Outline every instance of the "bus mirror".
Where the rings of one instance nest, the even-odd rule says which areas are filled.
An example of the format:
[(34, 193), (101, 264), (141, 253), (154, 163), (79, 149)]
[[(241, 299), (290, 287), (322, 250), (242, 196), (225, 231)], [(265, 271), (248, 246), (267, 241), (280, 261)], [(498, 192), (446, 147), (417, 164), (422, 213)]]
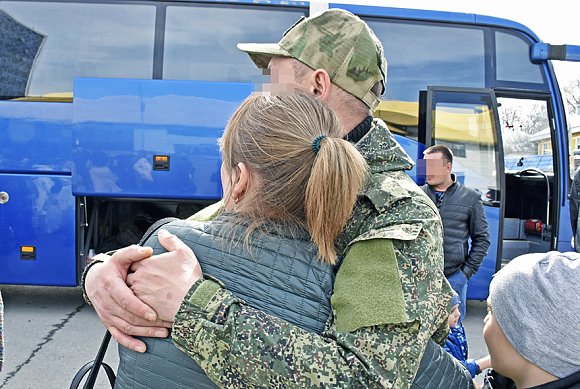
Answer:
[(530, 55), (532, 62), (539, 62), (547, 60), (577, 61), (580, 61), (580, 46), (568, 45), (553, 45), (545, 43), (536, 43), (532, 45)]

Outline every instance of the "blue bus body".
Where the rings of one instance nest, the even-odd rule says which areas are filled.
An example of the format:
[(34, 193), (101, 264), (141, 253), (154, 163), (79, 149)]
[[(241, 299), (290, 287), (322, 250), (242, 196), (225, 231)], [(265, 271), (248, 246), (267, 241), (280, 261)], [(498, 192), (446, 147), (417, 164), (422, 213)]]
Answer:
[[(235, 108), (252, 92), (258, 73), (247, 56), (234, 48), (237, 42), (276, 42), (293, 22), (310, 11), (308, 2), (192, 1), (182, 2), (0, 1), (0, 41), (6, 42), (17, 29), (31, 54), (26, 69), (15, 70), (9, 81), (0, 79), (0, 195), (0, 208), (0, 284), (77, 286), (90, 251), (104, 252), (134, 243), (152, 222), (164, 216), (185, 217), (222, 197), (218, 139)], [(385, 121), (412, 159), (421, 160), (425, 147), (438, 143), (449, 144), (457, 158), (453, 168), (460, 182), (481, 192), (491, 233), (491, 245), (481, 268), (469, 281), (468, 299), (487, 299), (490, 278), (506, 261), (527, 252), (572, 250), (568, 195), (571, 172), (568, 134), (562, 98), (550, 60), (530, 59), (531, 47), (543, 52), (538, 37), (526, 27), (512, 21), (470, 14), (337, 4), (329, 4), (352, 11), (368, 22), (384, 45), (389, 66), (387, 90), (375, 115)], [(520, 157), (507, 150), (522, 142), (507, 141), (517, 135), (530, 140), (538, 133), (530, 129), (507, 132), (503, 126), (509, 112), (501, 109), (519, 101), (541, 105), (543, 117), (536, 119), (550, 128), (548, 140), (531, 141)], [(74, 15), (67, 21), (49, 20), (54, 10), (67, 9)], [(58, 43), (58, 39), (71, 39), (68, 29), (83, 27), (78, 41)], [(102, 33), (104, 44), (91, 38), (106, 19), (110, 23)], [(415, 167), (409, 174), (419, 184), (424, 183), (421, 168)], [(543, 142), (548, 145), (544, 157), (534, 150)], [(187, 21), (194, 17), (208, 24), (201, 27)], [(67, 47), (79, 57), (65, 59)], [(533, 221), (544, 229), (529, 230)], [(130, 14), (137, 22), (123, 23)]]

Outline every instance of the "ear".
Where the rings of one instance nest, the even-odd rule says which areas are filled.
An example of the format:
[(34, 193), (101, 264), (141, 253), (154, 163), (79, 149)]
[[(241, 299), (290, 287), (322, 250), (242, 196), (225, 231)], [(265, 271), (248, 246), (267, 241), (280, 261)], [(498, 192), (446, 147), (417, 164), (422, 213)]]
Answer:
[(244, 196), (246, 192), (249, 181), (249, 171), (244, 163), (240, 162), (237, 165), (239, 172), (238, 176), (233, 188), (232, 195), (234, 199), (241, 200)]
[(448, 173), (451, 173), (452, 169), (452, 163), (450, 162), (448, 162), (446, 166), (446, 169)]
[(313, 78), (313, 83), (311, 92), (315, 95), (321, 99), (325, 101), (327, 100), (330, 93), (332, 83), (330, 77), (327, 72), (323, 69), (318, 69), (314, 71)]

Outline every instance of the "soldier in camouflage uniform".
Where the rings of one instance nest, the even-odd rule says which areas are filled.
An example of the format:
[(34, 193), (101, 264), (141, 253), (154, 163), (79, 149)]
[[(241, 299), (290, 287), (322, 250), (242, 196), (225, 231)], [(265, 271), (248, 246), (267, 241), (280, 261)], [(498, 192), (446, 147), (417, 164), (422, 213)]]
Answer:
[[(196, 281), (189, 290), (174, 319), (172, 336), (176, 345), (195, 359), (214, 382), (223, 387), (364, 387), (407, 388), (411, 385), (427, 342), (431, 337), (442, 345), (447, 337), (447, 321), (452, 296), (450, 287), (443, 276), (442, 225), (434, 205), (404, 171), (413, 167), (413, 162), (393, 137), (383, 122), (369, 115), (376, 107), (386, 79), (386, 65), (381, 44), (366, 24), (354, 15), (342, 10), (330, 10), (297, 22), (277, 45), (239, 45), (260, 68), (269, 65), (274, 76), (281, 60), (300, 62), (308, 67), (312, 77), (306, 77), (295, 84), (331, 103), (349, 131), (347, 138), (354, 142), (370, 165), (371, 175), (350, 219), (337, 243), (344, 256), (336, 277), (332, 300), (333, 312), (322, 335), (309, 333), (286, 322), (253, 309), (225, 289), (219, 281), (207, 276)], [(344, 91), (355, 97), (357, 105), (338, 97)], [(183, 260), (183, 254), (177, 244), (171, 251)], [(128, 325), (130, 335), (147, 335)], [(146, 301), (152, 309), (166, 301)], [(134, 309), (133, 313), (143, 318), (144, 309)], [(125, 345), (135, 349), (135, 344), (121, 338)], [(142, 259), (135, 253), (133, 260)]]
[[(337, 275), (332, 300), (334, 311), (323, 334), (318, 336), (251, 308), (210, 278), (200, 280), (192, 287), (184, 300), (173, 325), (173, 338), (176, 345), (195, 359), (214, 382), (223, 387), (277, 387), (281, 388), (338, 387), (408, 388), (413, 380), (427, 340), (433, 335), (439, 343), (444, 342), (447, 332), (443, 327), (448, 311), (450, 288), (443, 278), (442, 267), (441, 225), (433, 206), (402, 169), (411, 167), (412, 163), (381, 122), (376, 120), (368, 135), (357, 144), (372, 167), (372, 177), (340, 239), (341, 247), (347, 246), (346, 255)], [(376, 311), (377, 315), (365, 315), (365, 311)]]

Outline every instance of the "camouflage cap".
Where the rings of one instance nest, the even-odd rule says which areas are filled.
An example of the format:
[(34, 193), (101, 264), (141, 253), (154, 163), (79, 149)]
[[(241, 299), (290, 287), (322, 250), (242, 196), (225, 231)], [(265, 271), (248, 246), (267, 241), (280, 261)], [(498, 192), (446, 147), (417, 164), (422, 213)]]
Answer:
[(267, 68), (270, 59), (274, 56), (293, 57), (313, 69), (323, 69), (327, 71), (333, 83), (361, 100), (374, 110), (379, 102), (378, 96), (371, 90), (378, 81), (382, 83), (382, 95), (386, 81), (387, 64), (381, 43), (366, 23), (356, 16), (349, 12), (341, 9), (330, 9), (307, 18), (303, 17), (285, 32), (283, 38), (277, 43), (271, 44), (249, 43), (241, 43), (236, 46), (241, 50), (247, 52), (254, 63), (260, 68)]

